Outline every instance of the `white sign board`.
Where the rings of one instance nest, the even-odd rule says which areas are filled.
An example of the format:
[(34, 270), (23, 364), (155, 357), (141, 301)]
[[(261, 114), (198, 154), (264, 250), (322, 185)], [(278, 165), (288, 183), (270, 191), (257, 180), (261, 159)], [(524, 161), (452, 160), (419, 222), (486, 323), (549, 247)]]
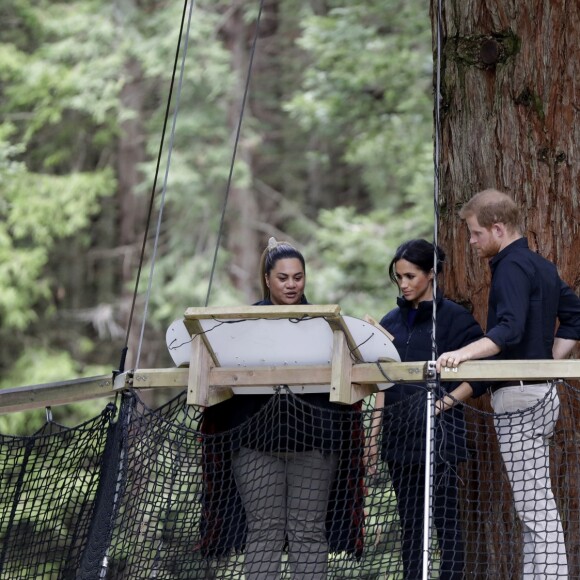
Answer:
[[(333, 346), (333, 330), (327, 321), (322, 317), (307, 318), (289, 318), (271, 319), (199, 319), (200, 324), (220, 366), (230, 368), (270, 366), (331, 365)], [(380, 359), (387, 359), (398, 362), (400, 357), (389, 337), (373, 325), (357, 318), (342, 316), (361, 358), (353, 362), (376, 362)], [(176, 366), (189, 366), (192, 339), (182, 319), (176, 320), (169, 327), (166, 334), (167, 347)], [(291, 387), (293, 391), (300, 393), (329, 392), (329, 385), (298, 385)], [(233, 393), (251, 394), (273, 392), (274, 387), (233, 387)], [(391, 384), (379, 384), (380, 389), (387, 388)]]

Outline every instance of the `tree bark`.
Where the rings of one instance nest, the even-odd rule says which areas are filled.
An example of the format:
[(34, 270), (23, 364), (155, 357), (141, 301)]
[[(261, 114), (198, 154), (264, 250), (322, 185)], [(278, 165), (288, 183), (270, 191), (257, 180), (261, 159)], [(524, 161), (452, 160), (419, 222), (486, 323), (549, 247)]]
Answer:
[[(494, 187), (513, 196), (522, 209), (523, 230), (532, 248), (558, 265), (561, 276), (576, 292), (580, 291), (579, 235), (580, 168), (577, 162), (580, 131), (580, 5), (576, 1), (504, 0), (448, 0), (442, 5), (441, 40), (441, 103), (439, 213), (440, 242), (450, 256), (444, 286), (449, 297), (472, 307), (475, 317), (485, 326), (490, 268), (469, 249), (467, 229), (458, 216), (458, 208), (477, 191)], [(482, 513), (468, 513), (469, 577), (484, 577), (491, 569), (499, 579), (510, 567), (510, 560), (521, 560), (521, 552), (512, 553), (506, 537), (518, 537), (509, 490), (502, 481), (501, 460), (496, 446), (477, 434), (493, 431), (489, 418), (474, 412), (468, 413), (477, 454), (478, 475), (470, 478), (466, 495), (471, 504), (481, 505)], [(578, 423), (579, 408), (562, 388), (562, 407), (553, 449), (552, 474), (560, 507), (578, 505), (577, 457), (566, 442), (575, 440), (574, 424)], [(576, 513), (563, 513), (571, 578), (580, 574), (577, 550), (569, 549), (580, 544)], [(437, 30), (437, 2), (431, 2), (434, 37)], [(487, 396), (472, 403), (477, 407), (490, 410)]]
[[(255, 193), (251, 185), (251, 177), (245, 186), (234, 177), (230, 188), (227, 218), (227, 230), (226, 245), (232, 256), (230, 269), (230, 277), (235, 287), (241, 291), (246, 301), (251, 303), (257, 299), (259, 256), (257, 250), (259, 246), (256, 226), (259, 214), (259, 209)], [(255, 23), (248, 25), (244, 20), (243, 1), (231, 10), (233, 11), (222, 29), (222, 35), (232, 58), (232, 73), (235, 79), (235, 84), (229, 109), (229, 121), (232, 137), (232, 150), (234, 146), (234, 139), (243, 113), (243, 121), (236, 153), (236, 167), (239, 163), (249, 170), (252, 178), (254, 172), (253, 139), (249, 136), (250, 130), (248, 121), (252, 114), (248, 99), (244, 112), (242, 109), (244, 93), (247, 80), (250, 54), (255, 27)]]
[(483, 321), (486, 310), (487, 293), (481, 282), (487, 274), (487, 265), (475, 259), (468, 249), (467, 230), (458, 218), (457, 210), (473, 193), (491, 186), (512, 195), (522, 208), (523, 226), (532, 248), (558, 264), (562, 277), (578, 292), (580, 288), (580, 269), (578, 265), (580, 201), (580, 166), (576, 162), (580, 137), (580, 42), (580, 7), (577, 2), (472, 0), (445, 3), (443, 14), (441, 133), (442, 143), (440, 207), (441, 243), (453, 250), (446, 285), (449, 294), (473, 304), (475, 315)]
[[(143, 231), (146, 220), (146, 205), (149, 199), (136, 193), (142, 178), (139, 167), (145, 158), (145, 133), (143, 125), (145, 87), (140, 66), (134, 59), (130, 59), (125, 63), (126, 81), (121, 91), (121, 102), (124, 110), (133, 112), (133, 116), (122, 122), (118, 145), (117, 168), (118, 184), (117, 199), (119, 220), (118, 227), (118, 247), (126, 249), (119, 273), (122, 282), (121, 286), (123, 294), (122, 303), (126, 308), (123, 317), (126, 329), (133, 290), (131, 282), (135, 273), (141, 247)], [(134, 365), (137, 352), (141, 326), (142, 309), (137, 306), (129, 335), (127, 362), (128, 368)], [(146, 287), (147, 281), (142, 279), (142, 288)], [(145, 361), (140, 361), (142, 367)]]

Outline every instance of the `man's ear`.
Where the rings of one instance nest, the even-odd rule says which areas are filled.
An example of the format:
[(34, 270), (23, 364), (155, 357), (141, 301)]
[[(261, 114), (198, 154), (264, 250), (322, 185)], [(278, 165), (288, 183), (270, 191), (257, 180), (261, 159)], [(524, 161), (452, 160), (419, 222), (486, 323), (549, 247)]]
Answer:
[(500, 238), (504, 236), (506, 232), (506, 229), (504, 224), (498, 222), (493, 224), (492, 223), (491, 230), (496, 237), (500, 237)]

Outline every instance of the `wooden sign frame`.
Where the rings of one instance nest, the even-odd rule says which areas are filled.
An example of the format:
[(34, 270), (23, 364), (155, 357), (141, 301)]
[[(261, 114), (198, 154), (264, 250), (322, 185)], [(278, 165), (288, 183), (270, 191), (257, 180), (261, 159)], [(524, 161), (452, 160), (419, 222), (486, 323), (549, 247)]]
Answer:
[[(332, 331), (332, 357), (328, 368), (318, 366), (272, 366), (249, 368), (244, 369), (244, 374), (250, 374), (257, 377), (253, 385), (267, 381), (264, 386), (272, 385), (314, 384), (321, 382), (329, 384), (329, 400), (336, 403), (351, 404), (379, 390), (376, 383), (360, 384), (352, 381), (353, 357), (361, 360), (361, 355), (348, 327), (340, 313), (340, 305), (296, 305), (294, 306), (257, 306), (233, 308), (188, 308), (184, 316), (184, 324), (192, 337), (187, 392), (187, 403), (196, 405), (212, 406), (233, 396), (232, 385), (241, 386), (239, 381), (234, 381), (228, 386), (218, 383), (218, 368), (228, 373), (239, 373), (240, 369), (222, 369), (211, 342), (211, 333), (207, 333), (202, 326), (201, 320), (217, 320), (287, 319), (324, 318)], [(306, 381), (295, 382), (298, 376)]]

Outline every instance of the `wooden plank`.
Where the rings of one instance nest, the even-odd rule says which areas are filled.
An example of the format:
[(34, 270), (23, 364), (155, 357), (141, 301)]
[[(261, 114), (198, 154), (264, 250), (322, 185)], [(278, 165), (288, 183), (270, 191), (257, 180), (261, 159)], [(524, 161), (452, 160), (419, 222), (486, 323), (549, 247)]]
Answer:
[[(470, 361), (462, 364), (457, 372), (442, 372), (441, 381), (473, 380), (520, 380), (528, 380), (536, 378), (580, 378), (580, 360), (557, 361), (545, 360), (543, 361), (514, 361)], [(312, 366), (291, 366), (277, 367), (273, 366), (232, 368), (215, 367), (210, 370), (209, 382), (211, 387), (222, 386), (267, 386), (279, 384), (298, 385), (331, 384), (331, 365), (314, 365)], [(354, 383), (367, 385), (375, 383), (396, 382), (409, 382), (425, 380), (426, 361), (410, 362), (405, 363), (388, 361), (381, 363), (382, 372), (375, 363), (353, 364), (351, 374), (351, 378)], [(146, 369), (135, 371), (135, 375), (140, 377), (138, 381), (134, 381), (136, 387), (187, 387), (187, 369)]]
[(203, 337), (198, 335), (192, 342), (192, 350), (187, 387), (187, 403), (206, 407), (216, 404), (233, 396), (233, 393), (229, 387), (213, 388), (210, 389), (210, 372), (214, 368), (215, 363)]
[(331, 372), (330, 393), (329, 397), (330, 401), (350, 404), (351, 400), (352, 366), (353, 366), (346, 334), (340, 330), (333, 330), (333, 351), (331, 365)]
[[(93, 377), (0, 390), (0, 414), (59, 405), (115, 395), (112, 376), (102, 375)], [(568, 359), (564, 360), (470, 361), (461, 364), (457, 371), (444, 371), (441, 375), (441, 381), (488, 380), (580, 379), (580, 360)], [(331, 384), (331, 365), (314, 366), (237, 368), (233, 369), (214, 367), (209, 370), (209, 385), (212, 391), (216, 387), (235, 387), (284, 384), (293, 385)], [(424, 380), (426, 361), (407, 363), (387, 361), (381, 363), (382, 372), (374, 362), (352, 365), (351, 377), (355, 394), (359, 385), (372, 385), (378, 383), (419, 381)], [(134, 371), (133, 380), (120, 384), (119, 388), (133, 386), (137, 388), (188, 388), (189, 369), (174, 368), (170, 369), (141, 369)]]
[(184, 316), (184, 321), (189, 330), (189, 324), (191, 320), (214, 319), (222, 320), (239, 319), (268, 319), (291, 318), (314, 317), (322, 317), (332, 319), (340, 316), (340, 305), (274, 305), (272, 306), (248, 306), (226, 307), (209, 307), (205, 308), (197, 307), (191, 307), (186, 309)]
[(103, 397), (110, 397), (116, 394), (113, 388), (112, 374), (96, 376), (65, 381), (41, 384), (0, 390), (0, 413), (8, 413), (27, 410), (49, 406), (55, 406)]
[(188, 388), (189, 368), (171, 368), (169, 369), (141, 369), (134, 371), (131, 381), (134, 388)]
[(422, 361), (412, 362), (400, 362), (386, 361), (379, 364), (375, 363), (364, 363), (355, 365), (353, 369), (352, 380), (357, 383), (363, 384), (374, 383), (407, 382), (415, 382), (424, 380), (426, 369), (426, 362)]
[(331, 365), (314, 365), (312, 366), (257, 367), (229, 368), (216, 367), (210, 371), (210, 386), (234, 386), (238, 387), (249, 386), (267, 386), (284, 384), (293, 385), (326, 384), (331, 385)]
[(468, 361), (460, 364), (456, 370), (446, 369), (442, 370), (440, 377), (442, 381), (482, 380), (499, 381), (511, 380), (574, 379), (580, 379), (580, 360), (574, 359), (567, 359), (563, 360), (514, 360), (508, 361), (504, 360)]
[(213, 349), (199, 320), (200, 319), (192, 319), (187, 321), (186, 327), (193, 341), (198, 335), (200, 337), (209, 353), (213, 362), (214, 366), (218, 366), (219, 362), (215, 353)]
[[(346, 345), (352, 355), (358, 360), (362, 360), (362, 357), (357, 347), (357, 345), (344, 319), (340, 316), (333, 319), (329, 319), (328, 322), (329, 325), (333, 331), (335, 336), (337, 331), (341, 332), (346, 338)], [(336, 340), (334, 344), (336, 347)]]
[[(209, 380), (210, 387), (224, 387), (269, 386), (282, 384), (291, 385), (300, 385), (325, 384), (330, 385), (332, 376), (332, 369), (330, 365), (314, 365), (312, 366), (285, 366), (281, 367), (269, 366), (234, 368), (214, 367), (210, 369)], [(177, 369), (140, 369), (135, 372), (133, 382), (134, 388), (187, 388), (189, 372), (187, 367)], [(382, 364), (389, 378), (396, 382), (414, 381), (423, 380), (423, 375), (425, 363), (394, 363), (390, 362)], [(355, 364), (352, 368), (351, 379), (358, 384), (370, 384), (380, 382), (389, 382), (374, 363)]]
[(209, 375), (212, 360), (211, 355), (205, 343), (200, 335), (194, 336), (191, 345), (191, 350), (189, 371), (187, 389), (187, 404), (207, 406), (209, 398)]

